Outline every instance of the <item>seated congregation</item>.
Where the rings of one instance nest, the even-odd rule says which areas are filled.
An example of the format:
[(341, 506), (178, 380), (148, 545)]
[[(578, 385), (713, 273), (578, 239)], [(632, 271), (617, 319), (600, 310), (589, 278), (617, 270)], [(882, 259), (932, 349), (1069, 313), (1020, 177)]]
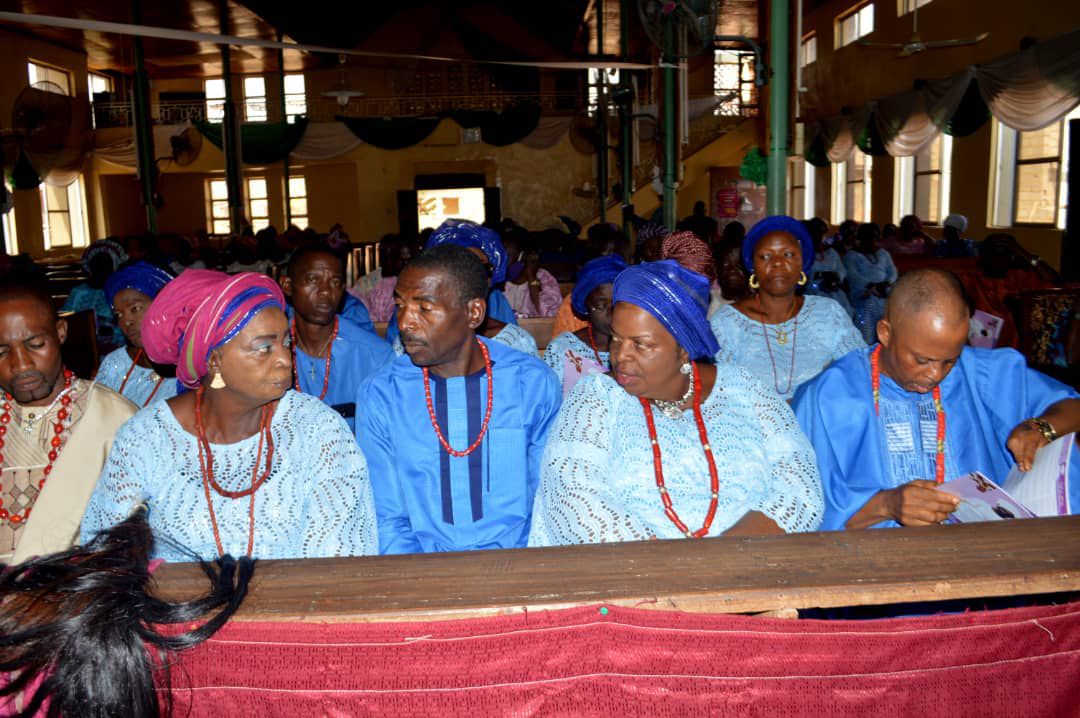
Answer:
[[(347, 259), (341, 247), (317, 238), (294, 248), (271, 273), (222, 271), (126, 257), (92, 246), (94, 312), (110, 311), (109, 351), (93, 378), (79, 378), (66, 368), (61, 351), (69, 331), (45, 283), (27, 270), (0, 276), (0, 457), (0, 562), (13, 563), (87, 544), (140, 510), (156, 538), (153, 556), (174, 562), (231, 555), (267, 559), (374, 555), (918, 525), (947, 522), (960, 502), (940, 484), (975, 470), (1001, 483), (1014, 465), (1026, 471), (1046, 444), (1080, 429), (1080, 393), (1030, 368), (1015, 350), (969, 347), (970, 295), (952, 273), (930, 266), (899, 274), (874, 225), (844, 227), (831, 239), (823, 222), (768, 216), (746, 232), (734, 222), (711, 236), (641, 224), (637, 258), (619, 230), (604, 224), (576, 242), (576, 280), (565, 299), (539, 245), (528, 246), (520, 228), (449, 220), (425, 238), (383, 240), (380, 274), (347, 290)], [(542, 349), (521, 321), (554, 316), (555, 336)], [(389, 323), (384, 339), (371, 320)]]

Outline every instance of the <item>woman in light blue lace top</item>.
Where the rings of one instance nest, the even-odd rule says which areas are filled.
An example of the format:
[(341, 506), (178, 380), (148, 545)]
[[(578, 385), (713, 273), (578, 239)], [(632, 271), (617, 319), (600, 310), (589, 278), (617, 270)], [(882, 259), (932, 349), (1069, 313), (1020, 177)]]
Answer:
[(115, 314), (117, 323), (128, 344), (107, 354), (99, 367), (96, 379), (99, 383), (119, 393), (141, 409), (153, 402), (169, 399), (177, 394), (178, 387), (175, 379), (160, 372), (164, 368), (153, 366), (144, 351), (141, 334), (142, 323), (146, 311), (155, 297), (174, 277), (165, 270), (140, 260), (127, 265), (116, 271), (106, 280), (104, 288), (106, 298)]
[[(373, 504), (367, 512), (361, 507), (373, 501), (365, 461), (343, 419), (315, 397), (289, 390), (280, 400), (270, 425), (275, 457), (269, 477), (255, 495), (254, 556), (267, 559), (335, 556), (372, 555), (378, 552)], [(218, 555), (203, 486), (196, 438), (182, 427), (167, 402), (158, 402), (129, 420), (117, 434), (113, 448), (84, 515), (81, 541), (88, 541), (96, 531), (124, 520), (139, 503), (149, 504), (149, 520), (157, 538), (155, 557), (171, 561), (190, 561), (193, 557), (179, 546), (205, 558)], [(247, 488), (260, 438), (257, 434), (232, 444), (210, 443), (215, 475), (230, 488)], [(247, 497), (232, 499), (210, 492), (225, 552), (237, 556), (246, 554), (250, 503)]]
[(716, 361), (739, 364), (784, 400), (790, 400), (800, 385), (816, 376), (833, 361), (865, 345), (848, 315), (838, 303), (826, 297), (796, 295), (797, 286), (806, 284), (808, 270), (814, 256), (813, 245), (805, 226), (790, 217), (777, 216), (764, 219), (754, 226), (743, 241), (743, 260), (751, 275), (752, 295), (719, 309), (712, 317), (711, 324), (719, 345)]
[[(707, 280), (667, 260), (631, 267), (616, 280), (612, 346), (613, 374), (583, 377), (567, 397), (549, 437), (541, 470), (541, 483), (534, 505), (530, 546), (721, 535), (751, 535), (814, 530), (820, 523), (825, 506), (813, 452), (788, 405), (739, 367), (709, 363), (717, 347), (705, 317), (710, 293)], [(641, 288), (639, 273), (649, 273), (652, 287)]]
[[(784, 400), (790, 400), (799, 386), (815, 377), (829, 365), (849, 352), (866, 346), (849, 316), (838, 303), (826, 297), (806, 296), (796, 316), (778, 324), (764, 324), (741, 313), (732, 305), (721, 307), (710, 321), (720, 347), (715, 360), (740, 365), (766, 387), (771, 388)], [(786, 336), (786, 342), (778, 342), (778, 336)]]
[(127, 347), (122, 347), (107, 354), (99, 367), (96, 377), (97, 382), (118, 392), (138, 407), (142, 407), (171, 398), (177, 394), (178, 389), (176, 379), (158, 374), (155, 369), (145, 367), (133, 362)]
[(243, 274), (232, 277), (206, 270), (189, 270), (165, 287), (148, 309), (143, 325), (144, 349), (154, 362), (177, 365), (177, 378), (192, 391), (146, 408), (120, 428), (82, 520), (81, 541), (127, 517), (137, 504), (148, 505), (148, 520), (157, 538), (154, 556), (174, 561), (228, 554), (272, 559), (373, 554), (378, 550), (374, 504), (366, 462), (343, 418), (316, 397), (292, 391), (292, 366), (284, 298), (278, 285), (264, 275)]
[(574, 332), (565, 332), (552, 339), (545, 349), (544, 360), (555, 372), (561, 382), (564, 394), (568, 393), (576, 382), (583, 376), (595, 373), (605, 373), (609, 368), (609, 345), (611, 333), (612, 305), (612, 284), (619, 273), (626, 269), (626, 263), (619, 255), (598, 257), (586, 263), (578, 273), (576, 282), (571, 294), (571, 306), (576, 315), (587, 319), (589, 325)]

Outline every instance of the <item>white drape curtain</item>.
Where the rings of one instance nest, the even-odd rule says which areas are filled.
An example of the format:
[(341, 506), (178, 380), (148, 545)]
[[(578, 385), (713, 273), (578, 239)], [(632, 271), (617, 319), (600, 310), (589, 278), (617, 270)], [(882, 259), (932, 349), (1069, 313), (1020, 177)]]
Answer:
[(1037, 130), (1059, 120), (1080, 104), (1080, 28), (1043, 42), (1013, 55), (979, 66), (969, 67), (955, 75), (927, 83), (920, 89), (902, 93), (868, 103), (848, 114), (818, 121), (811, 126), (805, 138), (807, 151), (816, 140), (822, 143), (830, 162), (844, 162), (849, 156), (871, 117), (889, 155), (911, 156), (919, 153), (935, 140), (956, 112), (970, 84), (974, 81), (983, 100), (993, 116), (1007, 126), (1023, 131)]

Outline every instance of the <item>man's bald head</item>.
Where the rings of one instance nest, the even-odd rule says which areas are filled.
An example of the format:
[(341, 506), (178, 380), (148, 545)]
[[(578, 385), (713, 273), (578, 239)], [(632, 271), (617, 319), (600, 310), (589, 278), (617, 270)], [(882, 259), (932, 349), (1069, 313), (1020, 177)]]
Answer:
[(882, 370), (904, 390), (920, 393), (928, 393), (943, 380), (958, 360), (966, 343), (970, 316), (963, 289), (959, 282), (951, 273), (937, 269), (919, 269), (903, 275), (894, 285), (886, 306), (885, 317), (877, 324), (877, 333), (882, 346)]
[(899, 324), (915, 322), (916, 326), (937, 320), (952, 324), (961, 324), (966, 327), (970, 318), (970, 314), (962, 285), (952, 273), (940, 269), (924, 268), (906, 273), (894, 284), (886, 305), (885, 316), (895, 328)]

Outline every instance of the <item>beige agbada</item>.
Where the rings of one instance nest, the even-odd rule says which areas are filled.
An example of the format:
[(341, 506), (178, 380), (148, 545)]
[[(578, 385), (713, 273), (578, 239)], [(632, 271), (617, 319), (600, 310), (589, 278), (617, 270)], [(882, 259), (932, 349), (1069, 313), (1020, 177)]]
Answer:
[(90, 497), (112, 446), (115, 435), (120, 426), (136, 413), (137, 407), (119, 394), (105, 387), (87, 382), (80, 382), (89, 392), (83, 413), (75, 424), (54, 465), (50, 477), (38, 495), (26, 523), (20, 530), (21, 535), (13, 554), (0, 556), (0, 562), (15, 564), (34, 556), (65, 550), (72, 546), (78, 537), (81, 521)]

